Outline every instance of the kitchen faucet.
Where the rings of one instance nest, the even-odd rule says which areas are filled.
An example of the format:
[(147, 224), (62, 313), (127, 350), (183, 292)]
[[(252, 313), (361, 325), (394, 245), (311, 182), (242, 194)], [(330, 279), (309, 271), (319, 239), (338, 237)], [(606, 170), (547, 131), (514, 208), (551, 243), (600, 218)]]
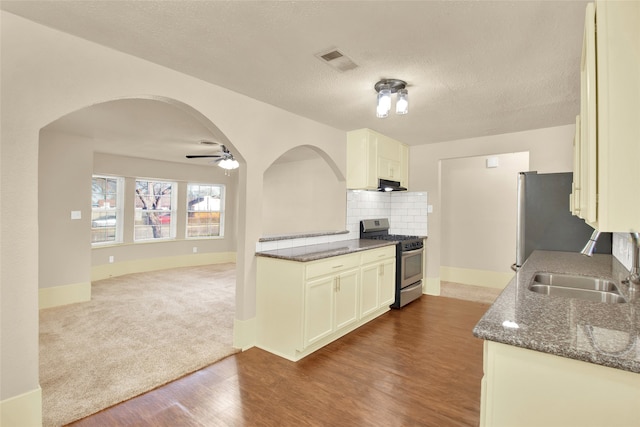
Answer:
[[(638, 285), (640, 285), (640, 233), (636, 232), (629, 232), (633, 245), (632, 265), (629, 276), (622, 282), (630, 285), (630, 290), (636, 290)], [(581, 254), (588, 256), (592, 256), (596, 246), (597, 240), (601, 233), (595, 229), (585, 247), (581, 250)]]
[(594, 231), (589, 239), (587, 243), (581, 251), (580, 253), (587, 256), (591, 257), (592, 256), (594, 251), (595, 251), (597, 241), (601, 233), (597, 230), (594, 230)]

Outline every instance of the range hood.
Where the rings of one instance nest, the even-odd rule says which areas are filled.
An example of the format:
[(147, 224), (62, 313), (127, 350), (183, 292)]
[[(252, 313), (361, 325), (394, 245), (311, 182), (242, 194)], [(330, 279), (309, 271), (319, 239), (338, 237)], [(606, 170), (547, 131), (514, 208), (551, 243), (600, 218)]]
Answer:
[(396, 181), (381, 179), (379, 179), (379, 185), (377, 190), (386, 192), (393, 191), (407, 191), (407, 188), (400, 186), (400, 182)]

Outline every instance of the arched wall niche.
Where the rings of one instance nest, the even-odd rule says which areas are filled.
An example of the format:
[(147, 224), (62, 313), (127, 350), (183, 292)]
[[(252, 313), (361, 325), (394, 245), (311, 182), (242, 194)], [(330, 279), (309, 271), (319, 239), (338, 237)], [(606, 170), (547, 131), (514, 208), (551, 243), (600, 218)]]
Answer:
[(345, 230), (346, 184), (344, 176), (330, 156), (320, 148), (312, 145), (302, 145), (289, 150), (276, 159), (264, 172), (263, 183), (263, 232), (265, 236), (298, 233)]

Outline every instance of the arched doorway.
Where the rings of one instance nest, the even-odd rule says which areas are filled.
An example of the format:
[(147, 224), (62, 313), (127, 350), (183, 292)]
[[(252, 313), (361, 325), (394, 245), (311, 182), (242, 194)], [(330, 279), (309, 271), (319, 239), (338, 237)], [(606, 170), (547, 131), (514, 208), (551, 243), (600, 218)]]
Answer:
[[(206, 160), (187, 160), (184, 155), (212, 151), (211, 146), (199, 142), (203, 140), (224, 143), (240, 161), (241, 156), (213, 124), (185, 105), (164, 99), (121, 99), (93, 105), (71, 113), (44, 127), (40, 132), (39, 168), (39, 283), (41, 299), (60, 303), (77, 302), (91, 295), (91, 281), (101, 275), (117, 276), (124, 272), (147, 271), (185, 264), (185, 251), (190, 253), (189, 265), (197, 265), (217, 259), (224, 260), (236, 252), (238, 175), (226, 173), (215, 165), (209, 165)], [(136, 244), (132, 234), (116, 244), (91, 246), (91, 205), (87, 190), (91, 185), (92, 177), (95, 173), (121, 177), (126, 183), (124, 191), (135, 188), (136, 177), (170, 180), (176, 183), (177, 203), (184, 206), (186, 187), (190, 182), (203, 183), (214, 182), (224, 184), (227, 206), (224, 213), (230, 217), (220, 238), (189, 240), (183, 235), (174, 239)], [(47, 420), (47, 394), (41, 370), (44, 416)], [(132, 193), (123, 196), (125, 211), (132, 211)], [(133, 230), (125, 223), (125, 232)], [(192, 247), (199, 249), (197, 254), (192, 252)], [(232, 333), (228, 345), (232, 346)], [(216, 328), (213, 321), (209, 328)], [(70, 399), (58, 399), (63, 403)], [(95, 345), (87, 341), (86, 346)], [(233, 317), (228, 322), (233, 325)]]

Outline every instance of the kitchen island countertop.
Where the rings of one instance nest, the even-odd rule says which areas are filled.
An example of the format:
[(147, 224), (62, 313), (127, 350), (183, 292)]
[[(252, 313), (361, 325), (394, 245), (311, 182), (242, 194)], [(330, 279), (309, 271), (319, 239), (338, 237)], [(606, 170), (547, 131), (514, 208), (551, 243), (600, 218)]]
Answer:
[[(597, 254), (589, 258), (576, 253), (544, 251), (535, 251), (526, 262), (473, 329), (473, 334), (479, 338), (637, 373), (640, 373), (640, 294), (634, 299), (627, 284), (620, 283), (629, 273), (614, 256)], [(614, 304), (543, 295), (531, 291), (527, 288), (536, 272), (547, 272), (598, 277), (615, 282), (629, 302)]]
[(307, 262), (367, 250), (398, 244), (394, 241), (375, 240), (367, 239), (353, 239), (351, 240), (338, 241), (327, 243), (301, 246), (283, 249), (256, 252), (256, 256), (276, 258), (300, 262)]

